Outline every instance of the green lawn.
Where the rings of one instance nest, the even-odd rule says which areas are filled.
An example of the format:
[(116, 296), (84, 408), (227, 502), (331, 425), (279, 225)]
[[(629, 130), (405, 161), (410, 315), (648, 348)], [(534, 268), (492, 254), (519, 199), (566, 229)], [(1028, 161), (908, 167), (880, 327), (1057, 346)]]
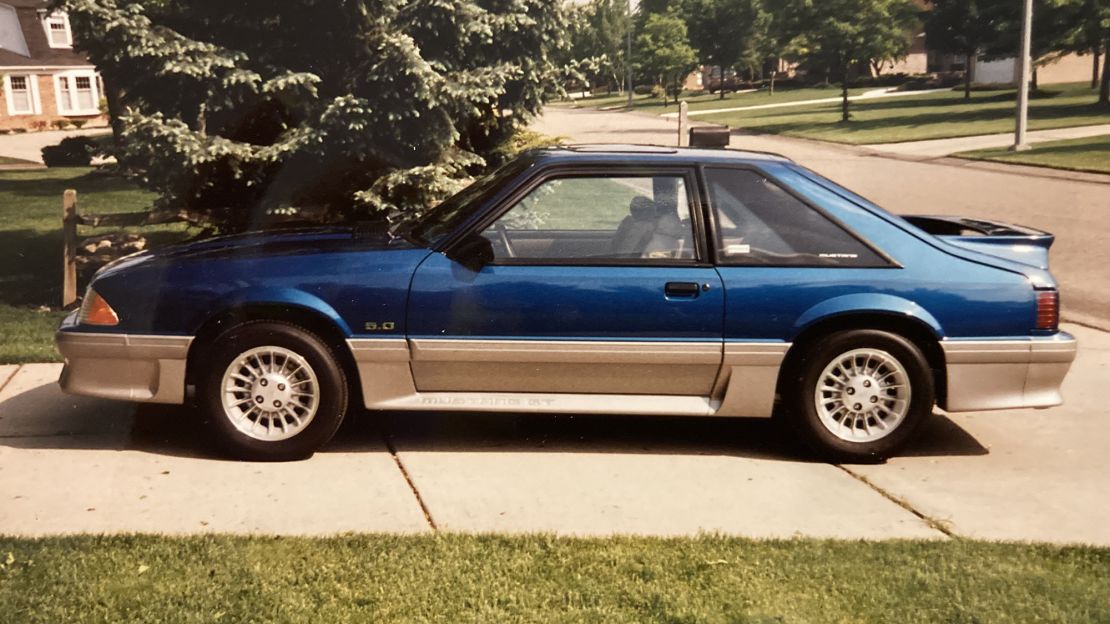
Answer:
[(27, 623), (86, 622), (723, 622), (852, 622), (1110, 622), (1110, 549), (958, 541), (938, 542), (757, 541), (722, 537), (573, 539), (538, 536), (448, 536), (363, 535), (329, 538), (94, 536), (0, 540), (0, 598), (4, 621)]
[[(897, 142), (1009, 132), (1014, 128), (1015, 90), (973, 92), (971, 101), (965, 101), (961, 92), (953, 91), (865, 101), (852, 102), (853, 121), (840, 123), (839, 103), (748, 111), (739, 111), (696, 117), (697, 120), (726, 124), (732, 127), (768, 133), (855, 144)], [(1096, 95), (1087, 84), (1049, 85), (1030, 102), (1030, 128), (1034, 130), (1110, 123), (1110, 108), (1096, 105)]]
[[(68, 188), (78, 189), (80, 211), (88, 213), (105, 213), (137, 211), (148, 208), (154, 197), (123, 180), (93, 173), (91, 168), (54, 168), (41, 170), (0, 172), (0, 363), (57, 360), (52, 344), (53, 331), (62, 315), (60, 310), (62, 259), (61, 210), (63, 191)], [(185, 226), (175, 225), (141, 229), (152, 245), (183, 237)], [(81, 236), (113, 231), (81, 228)]]
[[(766, 89), (750, 93), (730, 93), (722, 100), (718, 94), (686, 92), (680, 97), (687, 102), (691, 111), (711, 109), (783, 103), (834, 97), (839, 97), (840, 92), (838, 87), (813, 87), (809, 88), (777, 89), (774, 95), (770, 95)], [(553, 105), (576, 108), (604, 108), (622, 106), (627, 102), (626, 96), (601, 94), (569, 102), (558, 102)], [(665, 106), (662, 99), (648, 96), (636, 95), (633, 101), (633, 109), (658, 114), (673, 113), (677, 112), (677, 106), (669, 99)], [(850, 95), (858, 95), (873, 88), (856, 88), (850, 90)]]
[[(760, 132), (855, 144), (896, 142), (1011, 132), (1014, 124), (1015, 90), (975, 91), (970, 101), (965, 101), (961, 90), (851, 102), (853, 121), (840, 123), (840, 102), (755, 110), (726, 112), (694, 117), (696, 121), (707, 121)], [(1095, 105), (1097, 94), (1085, 83), (1046, 86), (1031, 101), (1030, 126), (1033, 130), (1110, 123), (1110, 108)], [(691, 111), (784, 103), (839, 97), (837, 88), (778, 89), (773, 97), (765, 91), (743, 94), (729, 94), (723, 102), (714, 94), (685, 95)], [(677, 111), (674, 105), (663, 107), (660, 100), (638, 95), (634, 102), (634, 110), (659, 114)], [(619, 96), (597, 96), (567, 105), (578, 107), (618, 106), (625, 101)], [(851, 89), (850, 95), (857, 95), (871, 89)]]
[(1032, 149), (1021, 152), (1013, 152), (1006, 148), (973, 151), (956, 154), (964, 158), (1030, 165), (1110, 174), (1110, 134), (1094, 137), (1032, 144)]

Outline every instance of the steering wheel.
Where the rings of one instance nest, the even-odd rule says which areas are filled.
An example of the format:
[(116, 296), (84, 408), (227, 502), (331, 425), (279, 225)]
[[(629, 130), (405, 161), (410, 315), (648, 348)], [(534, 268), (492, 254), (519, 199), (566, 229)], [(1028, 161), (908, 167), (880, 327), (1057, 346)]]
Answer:
[(507, 233), (506, 227), (501, 223), (496, 223), (494, 226), (505, 249), (508, 257), (513, 258), (517, 257), (516, 251)]

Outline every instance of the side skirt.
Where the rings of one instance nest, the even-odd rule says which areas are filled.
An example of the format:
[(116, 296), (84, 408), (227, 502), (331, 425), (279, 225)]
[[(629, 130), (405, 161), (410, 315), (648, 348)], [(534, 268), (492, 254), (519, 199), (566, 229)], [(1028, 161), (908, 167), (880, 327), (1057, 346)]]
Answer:
[[(391, 339), (352, 339), (347, 342), (355, 359), (366, 408), (392, 410), (496, 411), (525, 411), (541, 413), (624, 414), (656, 415), (769, 417), (772, 413), (778, 372), (790, 344), (782, 342), (733, 342), (724, 344), (722, 364), (709, 396), (679, 395), (573, 393), (569, 392), (513, 392), (417, 391), (412, 369), (414, 348), (411, 341), (401, 338)], [(643, 364), (680, 365), (675, 361), (667, 361), (668, 353), (651, 353)], [(554, 348), (541, 356), (560, 363), (567, 355)]]

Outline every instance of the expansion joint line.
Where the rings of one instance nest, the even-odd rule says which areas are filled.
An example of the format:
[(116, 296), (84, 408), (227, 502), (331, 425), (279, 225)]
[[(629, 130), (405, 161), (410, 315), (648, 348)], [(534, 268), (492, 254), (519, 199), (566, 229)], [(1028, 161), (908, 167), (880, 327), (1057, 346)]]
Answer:
[(18, 365), (6, 378), (0, 376), (0, 391), (2, 391), (15, 377), (22, 367), (22, 365)]
[(920, 511), (905, 499), (898, 497), (880, 487), (863, 475), (855, 472), (842, 464), (831, 464), (870, 488), (883, 497), (909, 512), (924, 522), (926, 525), (952, 539), (960, 539), (960, 536), (951, 529), (946, 522), (932, 517)]
[(413, 494), (424, 516), (426, 521), (433, 532), (438, 532), (438, 527), (427, 505), (410, 474), (406, 468), (396, 449), (391, 435), (385, 427), (383, 422), (382, 433), (383, 439), (390, 454)]

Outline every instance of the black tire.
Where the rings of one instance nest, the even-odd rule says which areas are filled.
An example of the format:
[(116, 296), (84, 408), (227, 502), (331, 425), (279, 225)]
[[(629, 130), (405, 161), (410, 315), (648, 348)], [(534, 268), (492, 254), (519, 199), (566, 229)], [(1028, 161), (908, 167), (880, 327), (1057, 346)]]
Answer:
[[(878, 462), (890, 457), (910, 439), (925, 419), (931, 414), (935, 400), (935, 387), (932, 370), (920, 349), (911, 341), (899, 335), (879, 330), (849, 330), (831, 334), (817, 341), (792, 365), (789, 383), (783, 392), (787, 420), (800, 440), (822, 459), (837, 462)], [(910, 386), (909, 406), (905, 416), (885, 437), (869, 441), (849, 441), (835, 435), (822, 423), (815, 394), (823, 371), (838, 357), (856, 349), (872, 349), (884, 352), (894, 358), (905, 370)]]
[[(232, 458), (250, 461), (288, 461), (308, 458), (332, 438), (345, 417), (349, 400), (349, 391), (346, 376), (332, 350), (319, 337), (296, 325), (274, 321), (253, 321), (235, 327), (220, 335), (210, 346), (202, 363), (206, 368), (199, 377), (196, 399), (205, 416), (214, 441), (223, 452)], [(302, 430), (285, 439), (267, 440), (251, 437), (236, 427), (224, 409), (222, 386), (225, 372), (235, 360), (253, 348), (275, 345), (293, 352), (305, 360), (315, 374), (319, 393), (315, 413)]]

